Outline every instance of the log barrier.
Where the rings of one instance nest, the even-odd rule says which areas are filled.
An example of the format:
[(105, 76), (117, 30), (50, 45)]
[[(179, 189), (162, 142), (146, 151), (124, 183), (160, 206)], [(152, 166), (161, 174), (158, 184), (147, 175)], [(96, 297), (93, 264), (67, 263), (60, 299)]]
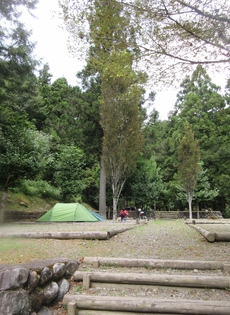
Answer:
[(196, 230), (207, 239), (208, 242), (215, 242), (216, 238), (216, 234), (212, 232), (210, 232), (202, 228), (197, 226), (198, 225), (190, 224), (190, 226)]
[(132, 227), (127, 227), (109, 231), (97, 231), (75, 232), (36, 232), (14, 233), (0, 233), (0, 238), (10, 238), (14, 237), (21, 238), (45, 239), (61, 239), (65, 240), (72, 239), (82, 239), (89, 240), (94, 239), (103, 240), (107, 240), (117, 234), (122, 233), (128, 230), (134, 228)]
[(148, 285), (165, 286), (182, 287), (199, 288), (222, 289), (230, 289), (230, 277), (224, 276), (209, 276), (177, 275), (151, 274), (135, 273), (115, 273), (93, 272), (86, 272), (76, 271), (73, 276), (74, 281), (83, 281), (83, 287), (89, 288), (91, 282), (122, 284)]
[(184, 269), (188, 269), (190, 270), (195, 269), (202, 270), (206, 269), (211, 270), (220, 269), (224, 269), (224, 266), (229, 264), (229, 262), (219, 261), (204, 261), (182, 260), (168, 260), (146, 259), (139, 259), (121, 258), (99, 257), (84, 257), (83, 263), (91, 265), (98, 267), (101, 265), (121, 267), (126, 267), (149, 268), (161, 268)]
[[(165, 314), (165, 313), (174, 314), (194, 314), (199, 315), (203, 314), (208, 315), (229, 315), (230, 306), (230, 302), (226, 301), (217, 301), (195, 300), (181, 300), (145, 298), (130, 297), (118, 296), (103, 296), (81, 295), (70, 295), (66, 294), (63, 300), (63, 304), (66, 304), (68, 307), (68, 315), (74, 314), (78, 314), (78, 310), (92, 310), (115, 311), (116, 315), (117, 311), (130, 312), (135, 312), (140, 314), (147, 313), (151, 313), (156, 314), (157, 312)], [(71, 313), (74, 311), (76, 313)]]
[[(114, 311), (110, 311), (92, 310), (78, 310), (78, 311), (77, 315), (137, 315), (140, 313), (132, 312), (126, 312)], [(163, 315), (159, 313), (143, 313), (142, 311), (141, 315)], [(72, 312), (67, 315), (76, 315), (75, 308), (74, 308), (73, 312)], [(170, 313), (164, 313), (164, 315), (179, 315), (174, 313), (168, 314)]]
[(203, 236), (206, 238), (208, 242), (223, 241), (229, 242), (230, 240), (230, 233), (228, 232), (210, 232), (200, 227), (195, 224), (189, 224), (189, 226), (198, 231)]
[(70, 239), (93, 239), (108, 240), (109, 238), (109, 234), (108, 232), (98, 231), (100, 232), (95, 231), (89, 232), (41, 232), (21, 233), (2, 233), (0, 234), (0, 238), (14, 237), (21, 238), (45, 239), (47, 238), (50, 239), (61, 239), (65, 240)]

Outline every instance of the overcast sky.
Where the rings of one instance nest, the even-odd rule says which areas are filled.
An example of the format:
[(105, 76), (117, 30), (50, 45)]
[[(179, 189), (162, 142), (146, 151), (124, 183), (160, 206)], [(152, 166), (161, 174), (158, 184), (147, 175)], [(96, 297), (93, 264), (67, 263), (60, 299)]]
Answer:
[[(37, 10), (33, 13), (38, 18), (32, 18), (28, 13), (23, 14), (23, 21), (28, 29), (32, 30), (33, 34), (31, 38), (33, 42), (36, 42), (35, 54), (37, 59), (42, 58), (43, 64), (48, 63), (50, 67), (50, 72), (53, 76), (53, 81), (61, 77), (65, 77), (70, 85), (77, 85), (76, 74), (83, 68), (84, 64), (70, 54), (67, 47), (67, 40), (68, 34), (59, 27), (61, 21), (56, 17), (55, 12), (58, 8), (58, 0), (39, 0), (39, 4), (37, 6)], [(168, 88), (160, 91), (155, 90), (157, 93), (154, 106), (159, 113), (161, 119), (167, 119), (167, 115), (170, 110), (172, 110), (176, 100), (177, 91)], [(219, 83), (214, 80), (215, 83)]]

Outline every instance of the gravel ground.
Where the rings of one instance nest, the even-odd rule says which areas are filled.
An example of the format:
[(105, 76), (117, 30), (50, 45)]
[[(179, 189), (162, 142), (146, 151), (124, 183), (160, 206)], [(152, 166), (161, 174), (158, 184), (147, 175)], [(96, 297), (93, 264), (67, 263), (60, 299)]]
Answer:
[[(13, 263), (25, 263), (37, 260), (50, 259), (61, 257), (72, 259), (76, 259), (88, 256), (101, 256), (131, 258), (173, 259), (196, 260), (221, 260), (228, 261), (230, 256), (230, 243), (226, 242), (219, 242), (209, 243), (195, 230), (190, 227), (181, 220), (164, 220), (150, 221), (146, 224), (140, 225), (135, 225), (135, 220), (129, 220), (124, 223), (100, 222), (96, 223), (44, 224), (19, 224), (0, 226), (0, 233), (15, 232), (57, 232), (104, 231), (119, 229), (123, 227), (134, 227), (134, 228), (103, 241), (74, 239), (70, 240), (46, 239), (38, 239), (0, 238), (0, 264)], [(206, 227), (213, 230), (216, 229), (226, 231), (230, 224), (211, 224)], [(203, 223), (200, 227), (205, 228)]]
[[(117, 235), (108, 240), (101, 241), (93, 240), (48, 240), (40, 239), (36, 240), (24, 239), (0, 239), (0, 263), (4, 264), (9, 263), (25, 263), (40, 259), (51, 259), (57, 257), (63, 257), (71, 259), (81, 259), (86, 256), (99, 257), (146, 258), (157, 259), (168, 259), (218, 261), (229, 261), (230, 255), (230, 242), (221, 242), (209, 243), (195, 230), (190, 227), (181, 220), (164, 220), (150, 221), (146, 224), (136, 226), (134, 221), (130, 220), (124, 223), (101, 222), (94, 224), (63, 224), (39, 225), (35, 224), (13, 225), (4, 226), (0, 231), (6, 233), (9, 231), (52, 231), (102, 231), (116, 229), (125, 226), (136, 227), (127, 231)], [(121, 287), (117, 286), (112, 288), (102, 287), (91, 288), (88, 290), (82, 290), (82, 283), (70, 282), (71, 286), (70, 293), (100, 295), (115, 295), (179, 299), (230, 300), (229, 290), (203, 289), (188, 289), (139, 286), (138, 290), (133, 286)], [(127, 268), (106, 268), (102, 266), (99, 271), (108, 272), (130, 272), (176, 274), (210, 275), (221, 276), (230, 276), (221, 270), (211, 271), (161, 269)], [(54, 307), (50, 309), (53, 315), (67, 315), (66, 309), (61, 302)], [(211, 224), (207, 226), (207, 230), (229, 231), (230, 224)], [(79, 270), (91, 270), (88, 266), (82, 264)], [(205, 228), (204, 223), (200, 227)]]
[[(133, 230), (120, 234), (109, 240), (109, 246), (106, 251), (109, 252), (106, 256), (114, 257), (166, 259), (201, 260), (209, 261), (212, 260), (225, 261), (229, 261), (230, 253), (230, 243), (208, 243), (199, 233), (183, 223), (183, 221), (155, 221), (139, 227)], [(101, 284), (87, 290), (82, 290), (82, 283), (71, 282), (70, 294), (85, 294), (105, 296), (109, 296), (143, 297), (159, 299), (208, 300), (230, 301), (230, 294), (229, 290), (187, 288), (150, 286), (140, 286), (136, 287), (131, 285), (120, 286), (118, 285), (110, 287)], [(229, 274), (219, 270), (188, 270), (135, 268), (109, 268), (102, 265), (98, 270), (106, 273), (117, 272), (127, 272), (169, 274), (174, 274), (204, 276), (229, 276)], [(207, 230), (214, 231), (230, 231), (230, 225), (217, 225), (211, 224), (207, 226)], [(66, 315), (65, 310), (60, 302), (59, 306), (52, 310), (52, 315)], [(96, 271), (86, 265), (82, 264), (79, 270), (86, 271)], [(105, 249), (103, 245), (103, 251), (96, 256), (103, 256)], [(204, 224), (201, 228), (205, 228)], [(89, 256), (95, 256), (95, 254)]]

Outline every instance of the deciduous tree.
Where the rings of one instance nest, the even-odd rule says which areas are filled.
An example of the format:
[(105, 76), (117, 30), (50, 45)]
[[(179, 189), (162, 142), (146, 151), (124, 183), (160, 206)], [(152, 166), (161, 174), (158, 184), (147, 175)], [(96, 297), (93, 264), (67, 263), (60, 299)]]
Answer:
[(114, 52), (112, 56), (113, 62), (107, 65), (103, 73), (102, 88), (101, 117), (101, 124), (104, 132), (103, 143), (103, 156), (105, 163), (107, 178), (111, 185), (113, 193), (113, 215), (116, 216), (117, 206), (118, 199), (124, 184), (127, 178), (131, 173), (135, 167), (137, 157), (141, 150), (143, 142), (143, 138), (141, 130), (141, 121), (139, 113), (139, 107), (141, 103), (143, 91), (142, 87), (138, 85), (138, 75), (132, 69), (132, 58), (129, 53), (125, 52), (119, 53)]
[(185, 191), (187, 200), (189, 205), (189, 216), (192, 220), (192, 202), (194, 194), (195, 189), (197, 185), (197, 182), (200, 171), (200, 150), (198, 142), (194, 137), (194, 134), (190, 125), (186, 123), (185, 127), (184, 134), (179, 144), (178, 151), (178, 179), (181, 186), (184, 191)]

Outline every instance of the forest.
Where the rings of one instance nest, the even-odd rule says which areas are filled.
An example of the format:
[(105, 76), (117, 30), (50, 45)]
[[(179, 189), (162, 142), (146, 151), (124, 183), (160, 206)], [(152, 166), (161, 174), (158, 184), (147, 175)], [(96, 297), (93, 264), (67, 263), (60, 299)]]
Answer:
[[(87, 59), (87, 65), (77, 76), (78, 86), (71, 86), (63, 76), (53, 81), (48, 64), (42, 64), (33, 57), (34, 44), (30, 42), (30, 33), (19, 20), (21, 6), (33, 11), (36, 5), (36, 0), (11, 0), (0, 3), (1, 22), (0, 27), (0, 179), (2, 194), (0, 209), (0, 222), (3, 221), (7, 191), (20, 191), (29, 195), (36, 195), (45, 198), (54, 198), (63, 202), (86, 202), (105, 215), (107, 206), (115, 212), (124, 206), (160, 210), (188, 210), (190, 204), (195, 209), (207, 209), (221, 211), (224, 217), (230, 217), (230, 80), (226, 81), (225, 91), (213, 83), (205, 63), (192, 61), (194, 68), (193, 72), (187, 72), (182, 69), (180, 88), (174, 108), (169, 114), (167, 120), (159, 120), (159, 114), (154, 108), (155, 91), (147, 91), (147, 81), (151, 80), (146, 71), (138, 70), (133, 65), (143, 52), (140, 48), (140, 35), (136, 40), (137, 27), (130, 17), (133, 12), (130, 8), (125, 10), (118, 1), (95, 1), (87, 17), (90, 22), (89, 33), (90, 38)], [(141, 18), (153, 19), (152, 15), (146, 18), (147, 6), (152, 2), (144, 1), (146, 6), (135, 20), (141, 25)], [(229, 29), (229, 19), (220, 24), (224, 40), (224, 30)], [(71, 5), (67, 8), (63, 6), (63, 11), (67, 16), (67, 9), (73, 11)], [(163, 41), (168, 40), (160, 34), (154, 34)], [(210, 42), (215, 35), (210, 32), (208, 35)], [(78, 38), (82, 38), (86, 35), (78, 31)], [(214, 42), (218, 49), (223, 49), (218, 42)], [(71, 33), (76, 35), (76, 29), (70, 29)], [(224, 62), (229, 66), (229, 56)], [(181, 34), (180, 40), (184, 41), (184, 34)], [(200, 30), (209, 24), (200, 25)], [(200, 48), (200, 40), (197, 46), (197, 53)], [(197, 1), (190, 1), (190, 7)], [(221, 56), (214, 52), (212, 56)], [(224, 49), (230, 45), (228, 41)], [(150, 107), (152, 112), (146, 111)], [(219, 18), (218, 25), (222, 22)]]

